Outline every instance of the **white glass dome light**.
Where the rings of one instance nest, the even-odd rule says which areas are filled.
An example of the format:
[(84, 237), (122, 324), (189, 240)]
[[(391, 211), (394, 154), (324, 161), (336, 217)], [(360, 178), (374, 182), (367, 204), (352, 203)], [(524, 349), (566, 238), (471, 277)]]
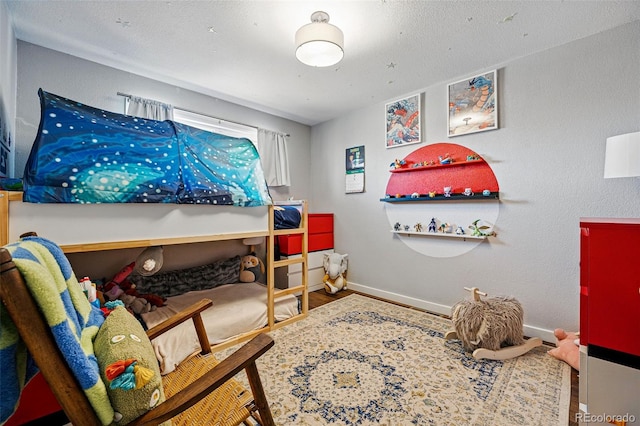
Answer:
[(341, 61), (344, 55), (343, 47), (344, 43), (344, 37), (342, 31), (337, 27), (329, 23), (329, 16), (326, 12), (316, 11), (311, 16), (311, 23), (303, 26), (295, 33), (296, 53), (296, 58), (301, 62), (307, 65), (317, 67), (325, 67), (333, 65)]

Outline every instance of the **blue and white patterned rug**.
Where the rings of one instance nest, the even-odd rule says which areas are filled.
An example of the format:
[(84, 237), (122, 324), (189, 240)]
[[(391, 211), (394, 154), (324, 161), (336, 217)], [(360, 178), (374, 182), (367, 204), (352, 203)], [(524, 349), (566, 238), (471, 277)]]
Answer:
[[(272, 332), (276, 345), (259, 359), (258, 366), (275, 421), (279, 425), (499, 425), (567, 425), (570, 395), (570, 366), (546, 354), (548, 347), (541, 346), (518, 358), (506, 361), (476, 360), (463, 350), (458, 340), (445, 341), (444, 334), (453, 327), (447, 319), (358, 295), (351, 295), (310, 311), (308, 318)], [(222, 358), (232, 352), (232, 348), (218, 354)]]

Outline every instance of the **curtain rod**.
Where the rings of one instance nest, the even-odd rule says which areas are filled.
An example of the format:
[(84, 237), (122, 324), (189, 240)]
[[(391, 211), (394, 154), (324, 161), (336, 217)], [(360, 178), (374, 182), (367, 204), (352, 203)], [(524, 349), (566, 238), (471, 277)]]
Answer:
[[(181, 110), (189, 113), (202, 115), (218, 120), (249, 127), (259, 130), (259, 127), (240, 122), (225, 119), (213, 116), (196, 111), (191, 110), (186, 108), (179, 107), (174, 105), (173, 108)], [(117, 95), (128, 98), (132, 98), (134, 96), (132, 95), (120, 92), (117, 92)], [(291, 137), (289, 133), (275, 132), (280, 133), (287, 137)], [(266, 128), (262, 130), (267, 130)]]

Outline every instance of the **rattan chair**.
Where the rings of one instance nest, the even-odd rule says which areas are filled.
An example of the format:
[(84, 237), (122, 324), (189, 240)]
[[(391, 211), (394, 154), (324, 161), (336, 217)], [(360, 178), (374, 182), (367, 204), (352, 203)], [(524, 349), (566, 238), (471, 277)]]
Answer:
[[(148, 331), (150, 340), (184, 321), (192, 319), (203, 351), (181, 363), (175, 371), (163, 377), (163, 385), (167, 399), (150, 411), (134, 420), (130, 425), (155, 425), (171, 419), (173, 425), (227, 425), (250, 424), (275, 425), (267, 402), (255, 361), (274, 344), (273, 339), (266, 334), (259, 334), (227, 358), (220, 362), (213, 355), (199, 314), (213, 303), (209, 300), (204, 300)], [(74, 426), (87, 425), (101, 425), (86, 396), (63, 357), (46, 322), (7, 250), (0, 247), (0, 297), (6, 311), (13, 321), (22, 339), (69, 420)], [(242, 370), (246, 371), (251, 390), (247, 390), (233, 377)]]

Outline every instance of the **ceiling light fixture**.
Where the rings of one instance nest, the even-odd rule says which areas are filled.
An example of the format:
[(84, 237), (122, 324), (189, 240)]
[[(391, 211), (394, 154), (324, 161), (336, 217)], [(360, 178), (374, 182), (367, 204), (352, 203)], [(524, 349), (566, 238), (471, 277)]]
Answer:
[(337, 27), (329, 23), (329, 16), (326, 12), (320, 11), (316, 11), (311, 16), (311, 23), (303, 26), (295, 33), (296, 54), (296, 58), (301, 62), (307, 65), (317, 67), (325, 67), (333, 65), (341, 61), (344, 55), (343, 47), (344, 43), (344, 37), (342, 31)]

